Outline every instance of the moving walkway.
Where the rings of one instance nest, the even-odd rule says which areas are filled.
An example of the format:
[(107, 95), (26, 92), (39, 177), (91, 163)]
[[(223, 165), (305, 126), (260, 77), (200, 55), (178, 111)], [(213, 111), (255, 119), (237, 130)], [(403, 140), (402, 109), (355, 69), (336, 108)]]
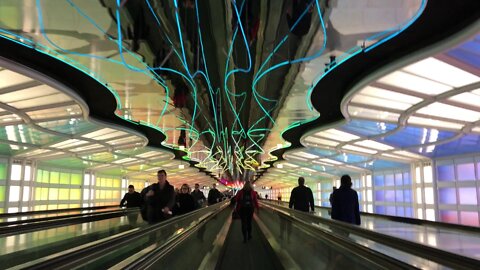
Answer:
[[(13, 267), (12, 269), (79, 269), (159, 269), (245, 269), (330, 269), (352, 267), (356, 269), (412, 269), (416, 268), (443, 269), (473, 269), (480, 265), (477, 260), (415, 243), (392, 237), (380, 237), (366, 230), (345, 224), (273, 205), (262, 203), (260, 214), (255, 216), (255, 221), (252, 240), (243, 244), (239, 222), (231, 220), (231, 208), (221, 203), (181, 216), (175, 217), (157, 224), (142, 226), (88, 243), (79, 244), (72, 248)], [(443, 259), (438, 259), (440, 253)]]

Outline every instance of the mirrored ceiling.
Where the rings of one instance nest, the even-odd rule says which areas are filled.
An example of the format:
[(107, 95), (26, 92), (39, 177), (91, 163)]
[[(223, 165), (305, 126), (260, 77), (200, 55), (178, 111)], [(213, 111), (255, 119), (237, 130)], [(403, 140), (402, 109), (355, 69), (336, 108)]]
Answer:
[[(166, 135), (163, 145), (171, 149), (184, 149), (188, 151), (184, 158), (222, 178), (237, 179), (251, 176), (255, 171), (270, 166), (264, 162), (276, 159), (269, 152), (289, 146), (280, 135), (287, 130), (319, 116), (310, 103), (309, 97), (314, 85), (331, 69), (363, 50), (372, 49), (405, 29), (420, 16), (426, 5), (425, 0), (391, 1), (352, 0), (340, 1), (317, 0), (311, 1), (279, 1), (274, 6), (265, 1), (224, 1), (164, 0), (124, 1), (114, 0), (92, 1), (70, 0), (5, 0), (0, 2), (0, 32), (1, 36), (62, 61), (95, 79), (116, 97), (117, 107), (114, 113), (124, 119), (157, 129)], [(359, 139), (350, 143), (344, 142), (340, 148), (355, 152), (371, 147), (373, 142)], [(82, 146), (85, 136), (59, 145), (53, 144), (56, 148), (91, 150), (98, 146)], [(392, 162), (417, 157), (412, 153), (386, 153), (381, 154), (394, 156)], [(55, 123), (42, 123), (52, 129), (59, 128)], [(373, 148), (385, 148), (387, 144), (378, 142)], [(48, 143), (54, 138), (46, 137), (36, 139)], [(6, 122), (20, 120), (5, 115)], [(49, 155), (41, 151), (35, 155)], [(328, 157), (335, 161), (335, 153)], [(127, 160), (126, 165), (135, 161)]]

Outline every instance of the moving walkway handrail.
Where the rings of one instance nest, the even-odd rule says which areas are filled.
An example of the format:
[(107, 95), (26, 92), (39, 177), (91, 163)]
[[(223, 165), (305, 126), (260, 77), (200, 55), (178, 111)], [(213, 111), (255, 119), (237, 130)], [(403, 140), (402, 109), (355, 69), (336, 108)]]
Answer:
[(351, 252), (363, 259), (367, 260), (371, 263), (376, 265), (377, 267), (385, 269), (419, 269), (411, 265), (381, 253), (363, 246), (354, 242), (345, 239), (339, 236), (320, 229), (310, 223), (291, 215), (283, 209), (279, 209), (268, 204), (261, 203), (262, 207), (268, 208), (280, 214), (296, 224), (300, 228), (314, 237), (317, 237), (330, 244), (330, 246), (335, 246), (339, 249)]
[(83, 223), (105, 219), (117, 217), (125, 215), (131, 212), (136, 212), (140, 210), (137, 208), (133, 209), (131, 208), (129, 209), (122, 209), (110, 211), (95, 213), (77, 214), (69, 216), (53, 217), (45, 220), (41, 219), (34, 221), (33, 219), (26, 223), (22, 224), (12, 225), (0, 227), (0, 237), (8, 236), (23, 233), (39, 230), (50, 229), (55, 227), (76, 224)]
[[(453, 253), (414, 242), (395, 237), (369, 230), (350, 224), (313, 215), (299, 211), (291, 210), (289, 211), (294, 211), (295, 216), (300, 216), (311, 221), (319, 222), (332, 228), (332, 227), (338, 229), (366, 238), (390, 247), (429, 260), (454, 269), (480, 269), (480, 261), (472, 258)], [(262, 203), (272, 208), (277, 208), (278, 206)], [(284, 212), (286, 207), (281, 207)]]
[[(411, 224), (423, 226), (427, 225), (428, 226), (436, 228), (443, 228), (463, 231), (467, 231), (476, 233), (480, 233), (480, 227), (476, 227), (463, 225), (459, 224), (447, 223), (433, 221), (406, 217), (393, 216), (389, 215), (377, 214), (365, 212), (359, 212), (363, 216), (370, 216), (383, 219), (389, 220), (394, 222), (398, 222)], [(330, 210), (330, 207), (319, 206), (315, 206), (315, 208), (325, 209), (326, 210)]]
[(224, 204), (219, 208), (212, 212), (206, 217), (195, 224), (191, 227), (188, 228), (162, 245), (158, 247), (150, 252), (130, 263), (121, 269), (127, 270), (138, 269), (145, 269), (152, 266), (155, 262), (161, 259), (165, 256), (171, 251), (177, 247), (185, 240), (196, 232), (197, 232), (200, 227), (222, 211), (224, 211), (228, 204)]
[[(57, 216), (44, 217), (38, 218), (24, 219), (12, 221), (0, 222), (0, 228), (14, 225), (18, 225), (18, 226), (30, 223), (43, 222), (41, 221), (57, 220), (65, 218), (70, 218), (77, 217), (94, 215), (98, 214), (107, 213), (124, 212), (126, 211), (117, 207), (115, 210), (96, 212), (79, 213), (75, 214), (69, 214)], [(99, 209), (102, 210), (104, 209)]]
[(0, 219), (13, 217), (20, 216), (37, 215), (44, 214), (59, 213), (64, 212), (79, 211), (98, 210), (112, 208), (118, 208), (118, 204), (114, 205), (100, 206), (91, 207), (79, 208), (66, 208), (58, 209), (46, 210), (30, 211), (22, 212), (8, 213), (4, 213), (0, 214)]
[[(431, 227), (438, 228), (443, 228), (461, 231), (465, 231), (477, 233), (480, 233), (480, 227), (476, 227), (463, 225), (459, 224), (448, 223), (433, 221), (420, 219), (405, 217), (387, 215), (379, 214), (364, 212), (360, 212), (361, 216), (369, 216), (380, 219), (389, 220), (393, 222), (398, 222), (417, 225), (424, 226), (426, 225)], [(315, 209), (331, 210), (331, 207), (328, 207), (315, 205)], [(278, 204), (278, 201), (274, 200), (263, 200), (269, 203)], [(282, 201), (280, 205), (284, 207), (288, 207), (288, 202)]]
[(224, 204), (215, 204), (214, 206), (199, 209), (184, 215), (176, 216), (156, 224), (142, 228), (135, 229), (127, 233), (122, 234), (116, 237), (114, 237), (77, 249), (66, 252), (57, 256), (53, 255), (45, 259), (38, 263), (32, 262), (32, 264), (24, 265), (30, 269), (70, 269), (92, 259), (97, 258), (103, 254), (107, 254), (132, 242), (143, 237), (147, 236), (154, 231), (160, 230), (182, 220), (187, 219), (197, 214), (201, 211), (209, 212), (211, 211), (215, 211), (217, 207), (222, 207)]

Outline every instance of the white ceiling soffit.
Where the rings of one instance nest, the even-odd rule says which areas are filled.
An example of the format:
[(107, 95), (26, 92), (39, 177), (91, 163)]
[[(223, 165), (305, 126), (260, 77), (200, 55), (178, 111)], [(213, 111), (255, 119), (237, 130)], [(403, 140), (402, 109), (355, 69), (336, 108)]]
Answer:
[[(119, 127), (107, 127), (104, 123), (88, 118), (88, 108), (84, 102), (70, 90), (34, 71), (4, 60), (0, 60), (0, 66), (4, 68), (0, 70), (0, 127), (8, 137), (0, 141), (8, 147), (11, 155), (15, 157), (32, 159), (41, 161), (69, 157), (77, 157), (92, 166), (88, 169), (97, 170), (108, 169), (141, 163), (146, 165), (150, 162), (172, 159), (174, 155), (163, 151), (146, 148), (144, 152), (140, 150), (147, 142), (146, 138), (131, 131), (124, 130)], [(79, 156), (114, 152), (117, 148), (123, 151), (132, 151), (133, 155), (115, 154), (110, 162), (104, 162), (93, 159), (84, 159)], [(79, 123), (88, 126), (87, 133), (79, 128)]]

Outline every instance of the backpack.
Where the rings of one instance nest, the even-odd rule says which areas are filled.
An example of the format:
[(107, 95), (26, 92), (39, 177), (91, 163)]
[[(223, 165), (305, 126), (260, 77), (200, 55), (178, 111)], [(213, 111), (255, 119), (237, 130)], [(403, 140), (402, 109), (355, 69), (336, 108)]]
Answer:
[(244, 192), (242, 198), (242, 207), (253, 207), (253, 201), (251, 192)]

